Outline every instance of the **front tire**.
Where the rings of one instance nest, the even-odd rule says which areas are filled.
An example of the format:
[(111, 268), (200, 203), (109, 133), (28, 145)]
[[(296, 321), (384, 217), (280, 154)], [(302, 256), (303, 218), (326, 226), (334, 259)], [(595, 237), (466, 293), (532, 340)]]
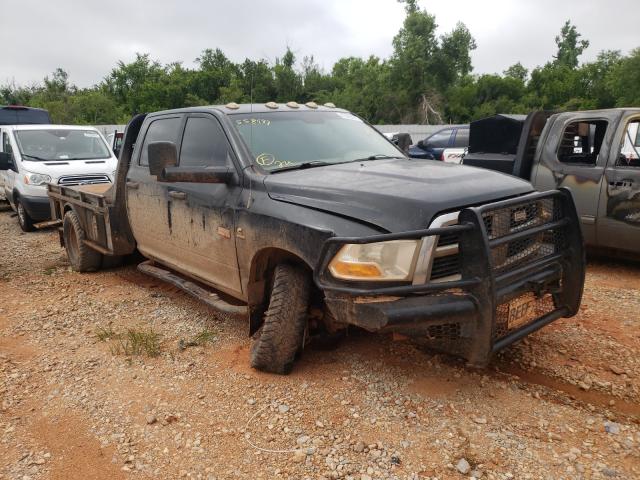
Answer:
[(102, 254), (90, 248), (84, 243), (85, 233), (75, 212), (71, 210), (65, 214), (63, 222), (63, 236), (68, 258), (71, 266), (74, 271), (82, 272), (95, 271), (99, 269), (102, 263)]
[(271, 373), (288, 374), (292, 369), (296, 355), (302, 348), (307, 324), (307, 313), (309, 300), (310, 282), (309, 275), (300, 268), (286, 264), (280, 264), (274, 269), (273, 282), (268, 308), (264, 316), (264, 322), (256, 334), (251, 349), (251, 366), (256, 369)]
[(29, 215), (24, 207), (23, 203), (21, 202), (20, 198), (17, 198), (15, 204), (16, 202), (16, 208), (19, 226), (25, 232), (30, 232), (34, 230), (34, 224), (33, 220)]

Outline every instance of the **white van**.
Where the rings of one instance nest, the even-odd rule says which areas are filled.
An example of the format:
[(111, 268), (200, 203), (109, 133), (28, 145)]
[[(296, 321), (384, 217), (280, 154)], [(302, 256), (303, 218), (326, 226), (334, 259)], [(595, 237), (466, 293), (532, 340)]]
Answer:
[(0, 196), (4, 195), (18, 215), (18, 221), (23, 231), (32, 231), (34, 223), (50, 219), (50, 210), (46, 187), (47, 183), (66, 185), (105, 183), (112, 183), (117, 165), (117, 159), (98, 130), (91, 126), (45, 125), (0, 125)]

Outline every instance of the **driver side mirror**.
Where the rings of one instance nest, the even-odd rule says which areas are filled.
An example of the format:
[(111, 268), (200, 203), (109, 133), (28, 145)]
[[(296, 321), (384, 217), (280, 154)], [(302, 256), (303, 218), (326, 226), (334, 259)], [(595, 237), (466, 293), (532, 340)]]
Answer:
[(14, 165), (12, 157), (12, 154), (7, 152), (0, 152), (0, 170), (8, 170), (12, 169)]
[(148, 156), (149, 170), (150, 174), (156, 176), (159, 181), (165, 168), (170, 167), (175, 167), (177, 164), (177, 148), (174, 142), (157, 141), (159, 142), (153, 142), (148, 145)]
[(424, 147), (424, 143), (423, 140), (421, 140), (417, 142), (417, 146), (420, 148), (423, 148)]

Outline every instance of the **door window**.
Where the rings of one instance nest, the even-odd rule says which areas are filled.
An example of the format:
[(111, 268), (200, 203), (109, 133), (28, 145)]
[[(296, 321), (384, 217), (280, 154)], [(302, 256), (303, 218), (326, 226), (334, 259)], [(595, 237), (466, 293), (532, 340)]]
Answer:
[(451, 135), (453, 130), (451, 129), (447, 129), (436, 133), (429, 137), (424, 141), (425, 146), (433, 148), (444, 148), (448, 147)]
[(459, 148), (465, 148), (469, 146), (469, 129), (458, 129), (456, 135), (454, 143), (454, 147)]
[(571, 122), (566, 126), (561, 139), (557, 155), (559, 161), (563, 163), (591, 166), (596, 165), (607, 129), (608, 122), (604, 120), (580, 120), (582, 121)]
[(640, 119), (634, 119), (627, 124), (616, 164), (616, 166), (623, 167), (631, 167), (640, 168)]
[(225, 134), (217, 121), (212, 118), (204, 117), (188, 117), (182, 141), (179, 163), (179, 166), (206, 167), (207, 166), (223, 166), (227, 165), (228, 150), (228, 145)]
[(161, 118), (151, 122), (147, 130), (141, 150), (139, 164), (144, 166), (148, 166), (148, 144), (157, 141), (165, 141), (172, 142), (177, 144), (180, 126), (181, 124), (181, 117), (170, 117), (166, 118)]

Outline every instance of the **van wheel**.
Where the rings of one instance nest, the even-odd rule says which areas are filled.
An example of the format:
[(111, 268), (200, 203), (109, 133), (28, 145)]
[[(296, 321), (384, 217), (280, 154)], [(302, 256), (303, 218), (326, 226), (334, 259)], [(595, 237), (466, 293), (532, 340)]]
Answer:
[(74, 211), (69, 211), (64, 215), (63, 226), (63, 234), (65, 246), (72, 269), (79, 272), (95, 271), (99, 269), (102, 263), (102, 254), (88, 247), (83, 241), (85, 238), (85, 233), (81, 226), (78, 218)]
[(300, 268), (285, 264), (281, 264), (275, 267), (273, 278), (273, 285), (270, 296), (268, 308), (264, 316), (263, 324), (256, 333), (251, 349), (251, 366), (262, 371), (280, 374), (288, 374), (292, 369), (296, 354), (302, 349), (307, 322), (310, 283), (309, 276)]
[(18, 222), (21, 228), (25, 232), (30, 232), (34, 230), (34, 223), (32, 218), (30, 217), (19, 198), (16, 198), (16, 207)]

